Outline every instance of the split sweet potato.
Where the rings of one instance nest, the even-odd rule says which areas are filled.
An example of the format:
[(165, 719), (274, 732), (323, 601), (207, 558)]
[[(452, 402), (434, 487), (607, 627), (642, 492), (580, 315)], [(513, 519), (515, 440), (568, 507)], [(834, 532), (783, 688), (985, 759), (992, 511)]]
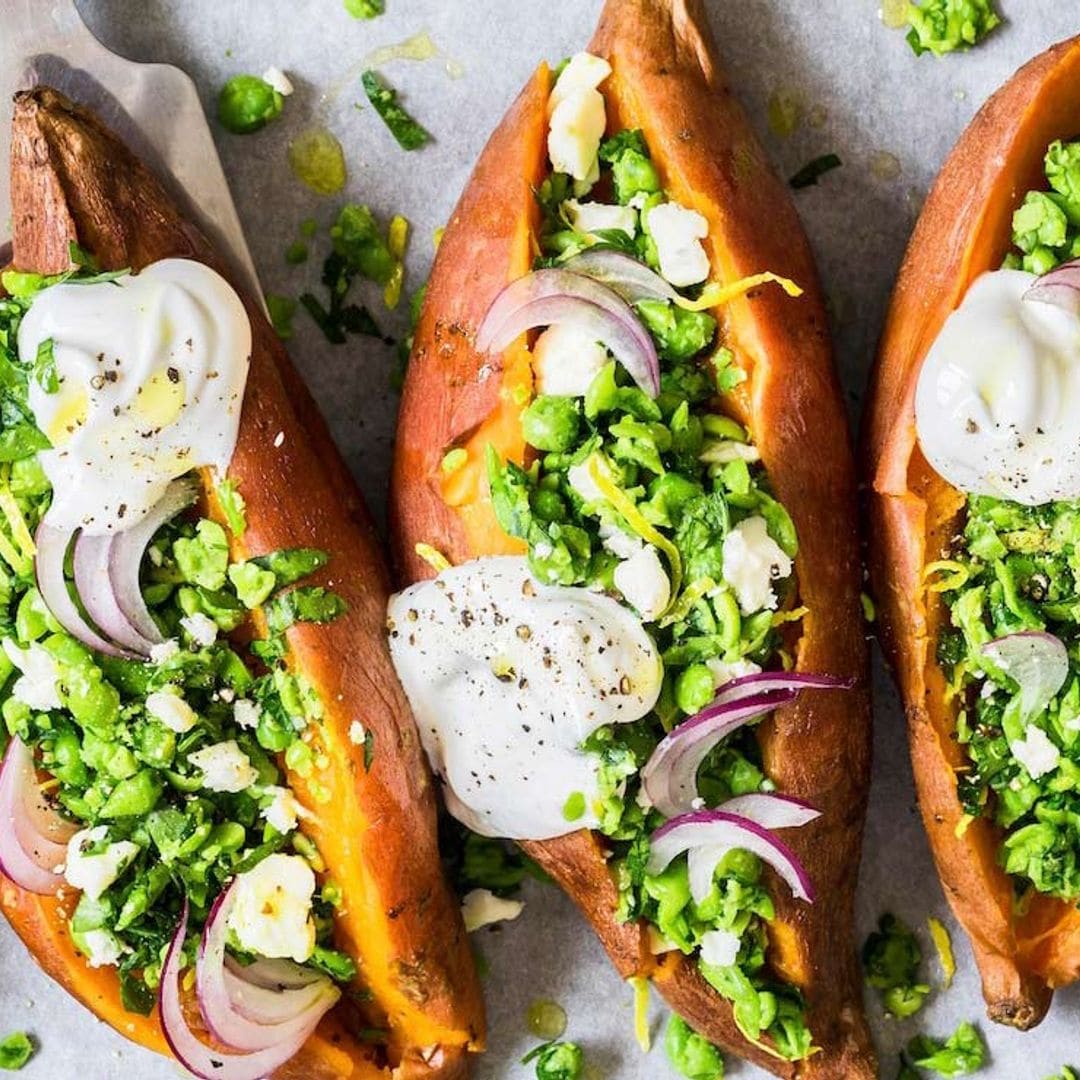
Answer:
[(883, 335), (869, 408), (866, 438), (870, 520), (870, 560), (884, 646), (903, 695), (909, 724), (911, 750), (921, 811), (947, 899), (971, 940), (991, 1018), (1026, 1030), (1038, 1023), (1048, 1010), (1052, 990), (1080, 976), (1080, 911), (1050, 896), (1035, 896), (1023, 915), (1015, 909), (1013, 885), (998, 861), (1001, 832), (986, 818), (959, 829), (964, 812), (957, 793), (956, 772), (965, 765), (965, 754), (954, 738), (958, 702), (947, 699), (945, 678), (936, 660), (936, 644), (949, 616), (939, 595), (926, 590), (922, 568), (942, 556), (962, 526), (965, 497), (936, 474), (921, 454), (916, 440), (914, 398), (921, 365), (941, 327), (978, 274), (999, 267), (1011, 244), (1011, 217), (1025, 191), (1043, 186), (1043, 157), (1052, 139), (1075, 137), (1080, 106), (1080, 37), (1055, 46), (1023, 67), (978, 113), (946, 162), (927, 201), (901, 270)]
[[(710, 226), (708, 249), (714, 279), (727, 283), (766, 268), (796, 280), (807, 292), (794, 300), (775, 287), (753, 291), (715, 311), (722, 337), (749, 378), (723, 404), (752, 431), (777, 496), (791, 513), (801, 540), (796, 567), (799, 601), (810, 609), (794, 648), (797, 668), (854, 677), (859, 687), (850, 694), (804, 693), (796, 704), (780, 709), (759, 731), (766, 770), (780, 790), (809, 800), (824, 813), (791, 839), (822, 897), (813, 907), (798, 902), (773, 878), (777, 917), (771, 925), (770, 960), (777, 975), (803, 990), (818, 1053), (799, 1063), (781, 1062), (737, 1033), (730, 1007), (680, 954), (652, 957), (641, 926), (615, 920), (617, 889), (606, 864), (603, 836), (585, 831), (524, 847), (580, 905), (622, 976), (645, 975), (698, 1031), (783, 1077), (855, 1079), (875, 1076), (851, 939), (852, 909), (869, 772), (870, 734), (865, 645), (860, 611), (854, 468), (813, 259), (788, 193), (773, 173), (721, 73), (700, 3), (689, 0), (608, 0), (589, 51), (608, 59), (614, 71), (603, 86), (611, 129), (641, 128), (671, 197), (703, 213)], [(546, 104), (553, 80), (547, 66), (540, 67), (491, 138), (443, 236), (418, 327), (401, 409), (391, 501), (394, 547), (404, 584), (432, 574), (413, 549), (418, 542), (433, 544), (453, 562), (524, 548), (499, 528), (491, 509), (483, 463), (485, 445), (520, 463), (526, 450), (519, 420), (534, 385), (527, 346), (519, 342), (500, 356), (481, 355), (474, 346), (478, 326), (499, 289), (530, 270), (539, 218), (533, 191), (546, 174)], [(466, 449), (467, 463), (446, 479), (439, 466), (448, 449)]]
[[(247, 297), (254, 344), (238, 442), (228, 471), (246, 500), (247, 529), (234, 554), (239, 558), (290, 546), (321, 548), (331, 556), (319, 579), (347, 600), (348, 611), (331, 624), (297, 624), (287, 631), (290, 664), (310, 680), (325, 706), (325, 718), (314, 733), (314, 748), (330, 761), (316, 776), (332, 797), (316, 799), (305, 778), (289, 773), (288, 783), (312, 816), (309, 831), (344, 896), (335, 927), (335, 944), (355, 959), (370, 1003), (337, 1007), (279, 1076), (308, 1080), (451, 1078), (466, 1076), (468, 1051), (483, 1048), (484, 1024), (480, 992), (459, 911), (440, 869), (433, 787), (405, 699), (393, 671), (381, 631), (390, 587), (380, 547), (363, 502), (308, 393), (255, 299)], [(16, 96), (12, 147), (13, 263), (19, 269), (52, 274), (69, 268), (69, 242), (76, 241), (106, 269), (129, 267), (136, 271), (167, 256), (197, 259), (230, 276), (197, 228), (183, 220), (163, 186), (97, 118), (51, 89), (39, 88)], [(145, 1019), (123, 1011), (115, 969), (90, 969), (68, 939), (64, 916), (73, 898), (36, 897), (3, 882), (0, 903), (10, 922), (45, 969), (117, 1031), (155, 1050), (165, 1051), (156, 1014)], [(350, 725), (358, 719), (374, 737), (374, 756), (368, 769), (363, 749), (349, 738)], [(387, 1029), (387, 1046), (375, 1048), (360, 1038), (360, 1028)], [(208, 487), (208, 512), (219, 511)]]

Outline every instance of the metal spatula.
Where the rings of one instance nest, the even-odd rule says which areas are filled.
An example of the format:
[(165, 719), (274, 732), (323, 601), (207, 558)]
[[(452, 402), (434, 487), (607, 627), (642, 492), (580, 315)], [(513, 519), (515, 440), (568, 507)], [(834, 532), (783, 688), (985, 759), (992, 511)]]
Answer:
[(15, 91), (45, 82), (92, 109), (149, 163), (169, 186), (190, 217), (204, 228), (254, 295), (262, 296), (256, 273), (195, 85), (186, 74), (172, 65), (135, 63), (108, 51), (86, 28), (72, 0), (0, 0), (0, 211), (0, 239), (10, 234), (10, 100)]

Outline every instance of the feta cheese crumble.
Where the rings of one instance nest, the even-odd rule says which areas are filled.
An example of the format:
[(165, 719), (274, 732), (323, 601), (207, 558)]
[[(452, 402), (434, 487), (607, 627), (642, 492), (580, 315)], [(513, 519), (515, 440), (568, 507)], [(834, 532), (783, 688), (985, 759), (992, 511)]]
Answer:
[(311, 917), (312, 900), (316, 886), (315, 875), (306, 861), (299, 856), (276, 853), (268, 856), (250, 870), (235, 878), (235, 898), (227, 922), (241, 947), (260, 956), (271, 958), (289, 958), (298, 963), (305, 963), (313, 953), (316, 939), (315, 925)]
[(776, 609), (777, 599), (772, 584), (787, 577), (792, 571), (792, 560), (769, 535), (765, 518), (753, 516), (741, 521), (723, 540), (723, 575), (726, 582), (734, 591), (742, 614), (750, 615), (762, 610)]
[(188, 755), (188, 760), (203, 773), (203, 787), (215, 792), (238, 793), (252, 786), (259, 777), (247, 756), (239, 747), (235, 740), (227, 740), (206, 747)]
[(671, 284), (677, 287), (685, 287), (703, 282), (709, 276), (710, 268), (708, 256), (701, 242), (708, 236), (708, 223), (703, 215), (672, 201), (654, 206), (646, 215), (646, 225), (656, 245), (661, 274)]

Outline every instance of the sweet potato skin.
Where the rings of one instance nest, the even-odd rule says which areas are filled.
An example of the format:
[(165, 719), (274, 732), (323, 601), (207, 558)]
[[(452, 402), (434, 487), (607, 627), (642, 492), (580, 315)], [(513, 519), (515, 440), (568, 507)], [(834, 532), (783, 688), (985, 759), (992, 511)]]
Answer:
[[(348, 612), (329, 626), (298, 625), (288, 630), (289, 662), (314, 684), (326, 708), (314, 747), (331, 760), (314, 778), (331, 792), (328, 803), (301, 776), (289, 775), (290, 785), (315, 818), (310, 831), (346, 897), (335, 929), (337, 943), (356, 958), (375, 1001), (369, 1018), (390, 1027), (389, 1062), (348, 1032), (345, 1008), (335, 1009), (301, 1053), (279, 1072), (285, 1078), (464, 1077), (468, 1049), (482, 1048), (484, 1025), (480, 991), (457, 906), (443, 878), (437, 852), (433, 790), (408, 708), (384, 646), (382, 628), (389, 583), (371, 520), (312, 400), (257, 304), (245, 297), (252, 325), (253, 349), (238, 442), (229, 470), (247, 501), (247, 531), (235, 544), (239, 558), (289, 546), (317, 546), (332, 556), (318, 580), (346, 598)], [(68, 268), (68, 242), (75, 239), (107, 268), (140, 267), (163, 257), (197, 258), (229, 276), (200, 233), (182, 218), (156, 178), (93, 116), (46, 87), (16, 97), (12, 159), (15, 265), (45, 273)], [(15, 929), (53, 976), (121, 1032), (157, 1050), (163, 1049), (156, 1016), (144, 1021), (121, 1010), (115, 973), (89, 970), (65, 937), (54, 898), (29, 897), (6, 882), (0, 898)], [(347, 732), (355, 719), (376, 736), (371, 770)]]
[(1080, 37), (1055, 46), (1026, 65), (985, 104), (949, 156), (926, 203), (902, 266), (884, 329), (868, 407), (864, 449), (870, 525), (870, 568), (880, 619), (881, 640), (904, 698), (920, 807), (946, 896), (972, 942), (991, 1019), (1023, 1029), (1036, 1025), (1047, 1012), (1052, 989), (1080, 976), (1080, 913), (1053, 898), (1037, 897), (1024, 917), (1013, 914), (1011, 881), (996, 861), (1001, 835), (989, 821), (980, 818), (959, 837), (955, 834), (963, 812), (956, 792), (955, 769), (964, 763), (963, 751), (950, 736), (955, 726), (955, 707), (946, 701), (944, 677), (936, 662), (936, 641), (947, 614), (942, 602), (923, 588), (923, 566), (943, 555), (962, 518), (964, 498), (930, 468), (917, 447), (913, 398), (922, 361), (945, 320), (978, 274), (999, 266), (1011, 243), (1011, 216), (1025, 191), (1044, 186), (1042, 159), (1051, 140), (1074, 136), (1080, 101)]
[[(756, 291), (715, 313), (749, 379), (726, 404), (750, 426), (777, 494), (795, 520), (802, 544), (797, 566), (801, 602), (811, 609), (796, 647), (798, 667), (855, 677), (859, 688), (851, 694), (804, 694), (796, 705), (782, 710), (760, 731), (766, 768), (782, 790), (810, 799), (824, 812), (820, 821), (791, 837), (824, 899), (812, 907), (796, 903), (778, 883), (772, 954), (782, 975), (805, 990), (819, 1053), (798, 1065), (778, 1061), (737, 1034), (729, 1007), (682, 958), (657, 963), (644, 944), (642, 928), (615, 922), (616, 888), (604, 864), (603, 841), (587, 831), (524, 847), (579, 903), (622, 975), (650, 974), (661, 993), (701, 1032), (783, 1077), (869, 1078), (877, 1074), (860, 1005), (859, 981), (849, 936), (869, 767), (869, 706), (866, 685), (866, 652), (859, 607), (854, 470), (813, 259), (786, 191), (773, 174), (719, 71), (700, 4), (683, 0), (608, 0), (590, 50), (610, 61), (614, 72), (604, 87), (611, 123), (643, 129), (666, 186), (677, 199), (700, 210), (710, 221), (712, 273), (727, 282), (766, 268), (796, 279), (807, 293), (796, 301), (774, 288)], [(438, 464), (451, 446), (468, 445), (485, 414), (499, 399), (498, 375), (509, 367), (506, 358), (481, 356), (472, 346), (481, 317), (502, 285), (531, 268), (518, 240), (521, 228), (532, 228), (535, 212), (528, 188), (545, 173), (545, 103), (551, 81), (542, 67), (491, 137), (442, 241), (419, 325), (402, 404), (390, 508), (395, 554), (406, 583), (432, 574), (414, 552), (416, 542), (430, 542), (455, 562), (491, 552), (442, 498)], [(466, 263), (468, 251), (482, 246), (483, 258)]]

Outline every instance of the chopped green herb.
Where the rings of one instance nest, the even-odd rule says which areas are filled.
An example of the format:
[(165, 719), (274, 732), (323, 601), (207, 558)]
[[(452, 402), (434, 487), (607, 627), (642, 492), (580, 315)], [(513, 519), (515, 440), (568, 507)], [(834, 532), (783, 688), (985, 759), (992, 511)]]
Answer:
[(33, 368), (33, 377), (44, 392), (51, 394), (56, 393), (59, 389), (59, 382), (54, 351), (54, 343), (52, 338), (46, 338), (38, 346)]
[(366, 20), (374, 18), (384, 13), (385, 9), (385, 0), (344, 0), (344, 8), (353, 18)]
[(228, 130), (237, 134), (252, 133), (262, 128), (281, 113), (284, 101), (282, 95), (262, 78), (247, 74), (232, 76), (224, 85), (219, 94), (217, 105), (218, 121)]
[(969, 1022), (962, 1022), (954, 1033), (942, 1042), (925, 1035), (918, 1036), (910, 1042), (907, 1049), (915, 1066), (933, 1071), (944, 1077), (957, 1077), (976, 1072), (984, 1065), (986, 1048), (976, 1028)]
[(579, 1046), (569, 1042), (552, 1042), (536, 1047), (521, 1059), (522, 1064), (535, 1063), (535, 1073), (537, 1080), (581, 1080), (584, 1064), (584, 1056)]
[(361, 81), (366, 94), (372, 105), (400, 146), (406, 150), (413, 150), (421, 147), (430, 141), (431, 135), (397, 103), (397, 91), (386, 84), (377, 72), (370, 70), (363, 72)]
[(292, 589), (273, 598), (264, 608), (269, 629), (272, 634), (279, 634), (298, 622), (327, 623), (340, 616), (347, 608), (345, 601), (335, 593), (319, 586), (305, 586)]
[(230, 478), (226, 478), (217, 485), (216, 494), (230, 530), (235, 537), (242, 538), (246, 530), (245, 501), (239, 490), (236, 481)]
[(689, 1080), (724, 1080), (724, 1064), (720, 1051), (703, 1037), (693, 1031), (679, 1015), (673, 1014), (668, 1022), (664, 1044), (668, 1059), (679, 1074)]
[(842, 165), (841, 159), (833, 152), (814, 158), (797, 171), (790, 179), (789, 183), (792, 188), (796, 190), (816, 185), (820, 177)]
[(30, 1059), (34, 1052), (34, 1045), (29, 1036), (24, 1032), (14, 1032), (0, 1040), (0, 1069), (11, 1071), (17, 1071), (23, 1068)]
[(1077, 1080), (1077, 1074), (1073, 1069), (1064, 1065), (1058, 1073), (1048, 1077), (1044, 1080)]
[(959, 49), (966, 49), (975, 45), (1003, 21), (995, 10), (993, 0), (923, 0), (908, 5), (908, 22), (911, 28), (906, 39), (917, 56), (929, 51), (938, 57)]
[(285, 254), (285, 261), (291, 265), (298, 265), (303, 263), (307, 260), (309, 252), (307, 244), (302, 241), (295, 241), (287, 247)]

